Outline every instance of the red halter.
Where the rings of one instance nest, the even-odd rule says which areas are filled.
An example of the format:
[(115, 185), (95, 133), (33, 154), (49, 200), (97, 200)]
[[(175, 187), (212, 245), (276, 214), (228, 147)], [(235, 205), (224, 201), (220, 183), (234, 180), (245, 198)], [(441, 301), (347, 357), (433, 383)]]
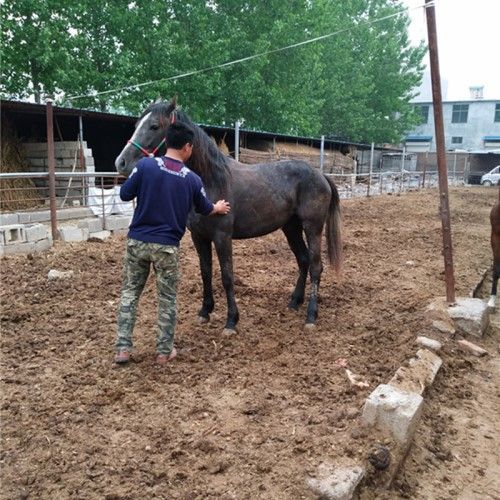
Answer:
[[(139, 144), (131, 139), (127, 141), (127, 144), (131, 144), (142, 152), (147, 157), (153, 158), (161, 147), (166, 143), (166, 137), (158, 144), (159, 145), (150, 152)], [(174, 109), (170, 116), (170, 124), (174, 124), (176, 121), (176, 113)], [(160, 116), (160, 125), (163, 129), (164, 125), (163, 118)]]

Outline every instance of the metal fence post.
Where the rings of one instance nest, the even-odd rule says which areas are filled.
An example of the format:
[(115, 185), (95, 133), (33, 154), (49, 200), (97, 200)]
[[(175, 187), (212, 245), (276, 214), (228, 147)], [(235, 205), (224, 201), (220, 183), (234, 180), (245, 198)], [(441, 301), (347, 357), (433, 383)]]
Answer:
[(406, 152), (405, 145), (403, 148), (401, 165), (401, 169), (400, 176), (401, 174), (400, 181), (399, 192), (401, 193), (403, 190), (404, 176), (404, 172), (405, 156)]
[(374, 149), (374, 144), (372, 141), (371, 145), (370, 160), (369, 169), (369, 173), (367, 191), (367, 197), (371, 196), (370, 195), (372, 176), (373, 169)]
[(320, 170), (322, 174), (324, 171), (324, 146), (325, 136), (323, 135), (321, 136), (320, 155)]
[(104, 177), (101, 177), (101, 194), (102, 208), (102, 212), (103, 228), (105, 228), (106, 224), (105, 207), (104, 188)]
[(235, 124), (235, 160), (238, 161), (239, 161), (239, 142), (240, 136), (239, 138), (240, 130), (240, 122), (238, 119)]

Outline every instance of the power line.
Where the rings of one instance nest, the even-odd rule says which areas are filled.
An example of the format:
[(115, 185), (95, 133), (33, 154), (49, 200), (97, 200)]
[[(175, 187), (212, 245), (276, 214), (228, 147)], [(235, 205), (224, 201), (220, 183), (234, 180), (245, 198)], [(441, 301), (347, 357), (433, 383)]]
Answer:
[(100, 95), (104, 95), (126, 90), (136, 89), (157, 83), (175, 80), (202, 73), (218, 69), (227, 67), (267, 55), (280, 52), (322, 40), (354, 29), (363, 24), (368, 25), (374, 24), (405, 13), (410, 10), (415, 10), (421, 8), (426, 8), (435, 6), (435, 0), (426, 4), (420, 5), (411, 9), (407, 8), (392, 14), (372, 20), (362, 21), (357, 25), (346, 28), (327, 34), (279, 48), (273, 49), (249, 56), (221, 64), (183, 73), (173, 76), (131, 85), (105, 91), (68, 97), (64, 99), (69, 101), (87, 97), (94, 97)]

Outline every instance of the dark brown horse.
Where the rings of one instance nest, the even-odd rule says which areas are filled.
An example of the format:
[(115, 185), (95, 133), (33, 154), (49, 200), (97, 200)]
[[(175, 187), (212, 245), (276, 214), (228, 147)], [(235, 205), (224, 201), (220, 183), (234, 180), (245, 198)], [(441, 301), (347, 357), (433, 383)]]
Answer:
[(496, 301), (497, 287), (498, 280), (500, 276), (500, 188), (498, 188), (499, 198), (491, 210), (490, 214), (491, 230), (491, 243), (493, 255), (492, 285), (491, 295), (488, 304), (488, 306), (494, 310)]
[(232, 240), (257, 237), (281, 229), (285, 235), (299, 267), (299, 276), (288, 307), (296, 310), (304, 301), (307, 275), (310, 274), (311, 286), (305, 326), (314, 326), (317, 316), (318, 292), (322, 270), (321, 247), (323, 227), (326, 223), (326, 238), (329, 261), (338, 271), (341, 260), (340, 211), (339, 195), (333, 182), (318, 171), (302, 161), (285, 161), (254, 165), (244, 165), (222, 154), (215, 144), (202, 129), (191, 122), (187, 115), (176, 107), (176, 102), (157, 102), (149, 106), (138, 120), (133, 137), (117, 158), (115, 164), (118, 171), (127, 177), (143, 154), (152, 155), (162, 150), (166, 129), (173, 120), (187, 123), (195, 129), (193, 153), (187, 165), (202, 178), (209, 198), (214, 201), (224, 199), (230, 202), (232, 209), (229, 215), (222, 217), (205, 217), (192, 212), (189, 217), (188, 225), (199, 256), (203, 286), (203, 300), (199, 315), (201, 321), (206, 322), (214, 308), (212, 285), (212, 241), (219, 259), (223, 285), (226, 293), (228, 310), (225, 330), (234, 332), (239, 318), (234, 292), (232, 249)]

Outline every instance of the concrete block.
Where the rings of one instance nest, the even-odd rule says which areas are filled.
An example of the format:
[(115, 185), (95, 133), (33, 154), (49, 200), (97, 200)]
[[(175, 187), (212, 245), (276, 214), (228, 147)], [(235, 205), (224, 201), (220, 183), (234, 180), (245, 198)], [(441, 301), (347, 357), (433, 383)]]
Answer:
[(19, 214), (17, 213), (1, 213), (0, 216), (0, 226), (18, 224), (19, 222)]
[(66, 225), (68, 226), (63, 226), (59, 227), (59, 235), (61, 240), (65, 242), (74, 242), (85, 241), (89, 238), (89, 233), (88, 229), (84, 228), (80, 228), (76, 226)]
[(90, 208), (84, 207), (74, 207), (72, 208), (64, 208), (64, 210), (58, 211), (58, 220), (66, 220), (75, 219), (92, 218), (93, 214)]
[(87, 228), (89, 231), (89, 233), (99, 232), (103, 230), (103, 222), (102, 218), (96, 217), (94, 218), (89, 218), (78, 221), (77, 226), (81, 228)]
[(103, 231), (93, 232), (92, 231), (89, 235), (89, 240), (93, 239), (103, 241), (110, 237), (112, 233), (110, 231), (104, 230)]
[(47, 144), (46, 142), (42, 142), (40, 143), (24, 143), (23, 142), (22, 147), (25, 152), (42, 151), (47, 151)]
[(450, 317), (454, 322), (456, 329), (461, 333), (478, 337), (482, 337), (484, 332), (488, 326), (489, 322), (488, 305), (483, 300), (475, 298), (458, 298), (456, 301), (456, 305), (448, 307), (448, 310)]
[(131, 216), (110, 216), (105, 219), (104, 229), (113, 231), (118, 230), (128, 229), (131, 221)]
[(22, 243), (27, 241), (25, 229), (23, 225), (19, 224), (12, 224), (8, 225), (0, 226), (0, 245), (8, 245)]
[(21, 212), (18, 214), (19, 218), (19, 223), (21, 224), (25, 224), (30, 222), (30, 213), (28, 212)]
[(441, 358), (434, 353), (426, 349), (421, 349), (416, 353), (416, 357), (409, 360), (408, 366), (403, 366), (398, 369), (392, 379), (390, 380), (389, 385), (396, 388), (401, 391), (414, 393), (422, 395), (427, 388), (432, 384), (442, 364)]
[(26, 235), (27, 241), (31, 242), (35, 242), (42, 239), (47, 238), (48, 232), (48, 228), (42, 224), (38, 223), (30, 224), (25, 226)]
[(363, 478), (366, 472), (363, 467), (358, 465), (354, 466), (346, 466), (336, 467), (329, 464), (321, 464), (318, 469), (317, 477), (308, 479), (308, 486), (318, 495), (322, 498), (330, 500), (349, 500), (353, 498), (356, 489)]
[(126, 236), (128, 233), (128, 229), (116, 229), (118, 230), (113, 230), (112, 233), (113, 236)]
[(442, 348), (442, 344), (439, 341), (422, 336), (418, 336), (416, 340), (416, 343), (421, 346), (431, 350), (434, 351), (438, 351)]
[(27, 253), (31, 253), (35, 251), (35, 242), (22, 242), (18, 243), (2, 246), (4, 245), (0, 245), (0, 256), (18, 254)]
[(29, 161), (30, 165), (34, 167), (41, 167), (45, 168), (47, 165), (47, 160), (43, 158), (31, 158)]
[(35, 247), (34, 252), (39, 252), (47, 250), (53, 246), (53, 243), (52, 236), (49, 236), (43, 239), (42, 239), (35, 242)]
[(32, 222), (45, 222), (50, 221), (50, 211), (46, 210), (42, 211), (31, 212), (29, 215), (29, 221)]
[(418, 424), (421, 415), (423, 404), (423, 400), (422, 396), (418, 394), (405, 392), (386, 384), (381, 384), (373, 391), (367, 399), (363, 408), (362, 421), (363, 425), (368, 426), (374, 426), (383, 431), (390, 433), (395, 440), (400, 443), (406, 443), (411, 440)]

